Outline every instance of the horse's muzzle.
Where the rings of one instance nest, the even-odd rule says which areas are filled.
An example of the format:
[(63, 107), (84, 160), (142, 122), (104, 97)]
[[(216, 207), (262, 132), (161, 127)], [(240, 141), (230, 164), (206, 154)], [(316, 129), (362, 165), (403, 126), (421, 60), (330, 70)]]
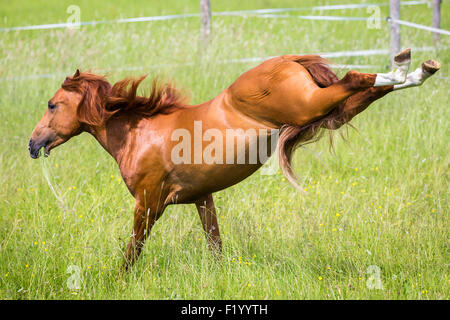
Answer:
[(47, 146), (48, 142), (48, 140), (42, 140), (37, 142), (32, 139), (30, 139), (28, 144), (28, 148), (31, 158), (36, 159), (39, 157), (39, 153), (41, 149), (42, 148)]

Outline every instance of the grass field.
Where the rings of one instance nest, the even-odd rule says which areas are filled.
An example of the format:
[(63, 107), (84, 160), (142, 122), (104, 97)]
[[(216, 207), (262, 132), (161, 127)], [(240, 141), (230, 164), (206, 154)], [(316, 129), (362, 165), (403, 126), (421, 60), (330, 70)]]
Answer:
[[(422, 87), (392, 93), (374, 104), (351, 123), (359, 130), (348, 129), (348, 143), (337, 135), (334, 155), (329, 152), (327, 139), (297, 151), (295, 158), (296, 171), (308, 193), (302, 196), (279, 174), (266, 176), (258, 173), (236, 186), (215, 194), (224, 247), (223, 263), (217, 263), (209, 253), (194, 205), (170, 206), (154, 227), (139, 261), (129, 273), (119, 274), (123, 251), (130, 235), (134, 202), (121, 179), (114, 160), (87, 133), (75, 138), (52, 152), (52, 156), (34, 161), (28, 156), (27, 143), (31, 132), (45, 110), (47, 102), (65, 78), (77, 69), (109, 73), (112, 82), (129, 75), (149, 74), (175, 80), (179, 87), (189, 90), (192, 104), (211, 99), (257, 62), (222, 63), (227, 60), (288, 54), (389, 48), (389, 26), (383, 21), (380, 29), (368, 29), (365, 21), (307, 21), (294, 18), (268, 19), (253, 17), (213, 17), (213, 34), (207, 50), (200, 44), (199, 18), (152, 22), (87, 26), (74, 31), (66, 29), (0, 32), (0, 284), (0, 299), (448, 299), (450, 294), (449, 259), (449, 52), (450, 38), (443, 35), (440, 48), (429, 51), (413, 51), (412, 68), (433, 57), (442, 63), (442, 70)], [(0, 28), (36, 24), (66, 22), (66, 9), (71, 3), (81, 6), (81, 21), (102, 20), (141, 16), (199, 12), (198, 1), (107, 1), (12, 1), (0, 0)], [(211, 0), (213, 11), (351, 3), (357, 0), (315, 1), (219, 1)], [(390, 58), (386, 55), (375, 56), (335, 58), (334, 63), (377, 65), (370, 72), (387, 72)], [(402, 26), (403, 47), (433, 46), (431, 33)], [(402, 19), (428, 25), (431, 20), (431, 7), (421, 6), (402, 6)], [(316, 15), (369, 16), (365, 8), (360, 9), (313, 12), (308, 10), (289, 14)], [(450, 30), (450, 7), (444, 1), (442, 11), (442, 28)], [(78, 273), (81, 284), (80, 290), (67, 285)], [(381, 6), (382, 18), (388, 15), (388, 7)], [(336, 70), (340, 76), (347, 70)]]

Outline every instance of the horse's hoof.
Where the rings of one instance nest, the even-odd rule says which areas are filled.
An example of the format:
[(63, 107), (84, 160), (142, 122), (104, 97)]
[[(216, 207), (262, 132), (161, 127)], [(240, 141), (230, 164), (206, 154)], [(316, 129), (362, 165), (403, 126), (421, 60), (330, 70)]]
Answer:
[(394, 61), (398, 64), (402, 64), (410, 62), (411, 58), (411, 49), (408, 48), (399, 53), (394, 57)]
[(422, 63), (422, 70), (427, 73), (431, 74), (431, 75), (438, 71), (441, 67), (441, 64), (437, 61), (433, 60), (429, 60)]

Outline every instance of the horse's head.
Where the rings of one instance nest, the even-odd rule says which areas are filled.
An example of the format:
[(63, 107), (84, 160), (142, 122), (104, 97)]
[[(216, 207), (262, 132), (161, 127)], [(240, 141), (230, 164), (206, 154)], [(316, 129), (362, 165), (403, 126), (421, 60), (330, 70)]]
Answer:
[(61, 87), (48, 102), (48, 107), (42, 118), (36, 126), (31, 135), (28, 146), (31, 157), (35, 159), (39, 157), (40, 149), (44, 148), (45, 155), (49, 154), (51, 149), (69, 140), (70, 138), (79, 134), (85, 130), (86, 118), (91, 118), (94, 120), (100, 116), (92, 113), (91, 109), (98, 110), (98, 106), (103, 98), (100, 94), (104, 94), (109, 89), (110, 85), (103, 77), (90, 74), (91, 73), (80, 73), (78, 69), (72, 77), (67, 77)]

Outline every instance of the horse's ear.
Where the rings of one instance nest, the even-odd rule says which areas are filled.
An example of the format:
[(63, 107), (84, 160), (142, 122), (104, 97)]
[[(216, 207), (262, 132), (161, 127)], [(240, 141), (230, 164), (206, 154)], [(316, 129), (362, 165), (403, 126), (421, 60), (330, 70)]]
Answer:
[(80, 72), (78, 68), (73, 76), (73, 78), (75, 78), (79, 76), (80, 74)]

